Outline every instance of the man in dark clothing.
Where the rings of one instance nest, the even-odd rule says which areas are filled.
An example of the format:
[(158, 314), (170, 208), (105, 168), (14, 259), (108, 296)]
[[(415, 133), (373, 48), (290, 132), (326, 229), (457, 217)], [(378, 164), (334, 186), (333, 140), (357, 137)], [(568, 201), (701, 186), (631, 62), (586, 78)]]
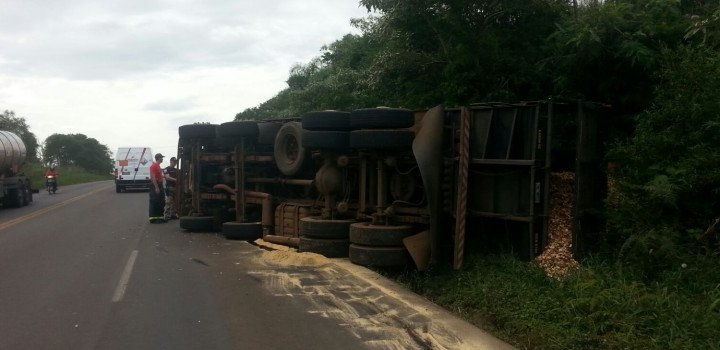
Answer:
[(150, 179), (149, 204), (149, 219), (151, 223), (166, 222), (164, 218), (165, 195), (163, 183), (164, 180), (163, 171), (160, 165), (162, 163), (164, 156), (159, 153), (155, 155), (155, 161), (150, 167)]
[(164, 220), (178, 219), (177, 212), (175, 206), (175, 195), (177, 179), (177, 159), (174, 157), (170, 157), (170, 165), (164, 169), (164, 177), (166, 182), (165, 195), (166, 193), (164, 212)]

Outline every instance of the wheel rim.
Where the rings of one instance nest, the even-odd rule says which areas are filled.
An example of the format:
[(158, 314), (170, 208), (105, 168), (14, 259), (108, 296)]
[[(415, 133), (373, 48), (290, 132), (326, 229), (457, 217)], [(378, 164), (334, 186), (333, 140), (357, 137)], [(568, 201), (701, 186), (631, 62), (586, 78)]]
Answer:
[(291, 164), (297, 161), (299, 154), (299, 146), (296, 138), (292, 135), (285, 135), (285, 153), (287, 157), (288, 163)]

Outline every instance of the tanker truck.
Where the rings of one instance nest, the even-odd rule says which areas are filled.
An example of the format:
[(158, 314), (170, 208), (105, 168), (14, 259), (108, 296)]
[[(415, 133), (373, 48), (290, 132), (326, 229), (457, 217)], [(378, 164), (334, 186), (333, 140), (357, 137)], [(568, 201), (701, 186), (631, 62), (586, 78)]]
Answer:
[(16, 208), (24, 206), (32, 202), (32, 192), (30, 178), (20, 171), (26, 159), (27, 153), (25, 145), (19, 136), (11, 132), (0, 130), (0, 206), (4, 208)]

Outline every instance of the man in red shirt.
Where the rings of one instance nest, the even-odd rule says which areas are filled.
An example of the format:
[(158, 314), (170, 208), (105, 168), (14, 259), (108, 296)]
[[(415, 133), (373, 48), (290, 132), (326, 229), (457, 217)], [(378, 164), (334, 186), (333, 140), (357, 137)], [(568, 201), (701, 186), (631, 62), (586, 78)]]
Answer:
[(164, 218), (165, 194), (163, 183), (164, 178), (163, 171), (160, 165), (162, 163), (164, 156), (159, 153), (155, 155), (155, 161), (150, 167), (150, 181), (149, 204), (149, 219), (151, 223), (156, 223), (167, 222)]

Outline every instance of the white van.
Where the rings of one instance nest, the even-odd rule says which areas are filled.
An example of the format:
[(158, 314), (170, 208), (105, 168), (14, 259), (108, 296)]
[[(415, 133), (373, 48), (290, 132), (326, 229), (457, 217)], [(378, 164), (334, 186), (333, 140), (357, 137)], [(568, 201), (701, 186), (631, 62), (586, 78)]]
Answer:
[(123, 192), (129, 189), (150, 190), (150, 173), (149, 169), (153, 162), (153, 155), (150, 147), (119, 147), (115, 157), (115, 165), (114, 172), (116, 188), (117, 193)]

